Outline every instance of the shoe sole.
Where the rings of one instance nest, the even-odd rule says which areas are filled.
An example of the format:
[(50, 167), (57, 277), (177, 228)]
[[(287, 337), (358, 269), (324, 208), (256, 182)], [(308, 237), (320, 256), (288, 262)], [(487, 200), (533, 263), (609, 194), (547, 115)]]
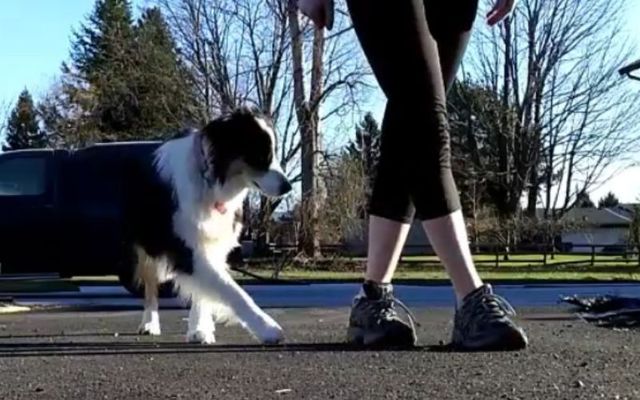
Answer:
[(367, 347), (392, 347), (411, 348), (416, 346), (416, 341), (413, 336), (409, 337), (409, 336), (404, 337), (401, 335), (387, 335), (383, 332), (377, 333), (364, 330), (366, 329), (355, 327), (349, 327), (347, 331), (347, 342), (353, 345)]
[(510, 330), (502, 334), (499, 339), (491, 338), (485, 340), (470, 344), (456, 343), (452, 343), (453, 349), (461, 351), (517, 351), (525, 349), (528, 345), (528, 338), (522, 329), (519, 328), (515, 330)]

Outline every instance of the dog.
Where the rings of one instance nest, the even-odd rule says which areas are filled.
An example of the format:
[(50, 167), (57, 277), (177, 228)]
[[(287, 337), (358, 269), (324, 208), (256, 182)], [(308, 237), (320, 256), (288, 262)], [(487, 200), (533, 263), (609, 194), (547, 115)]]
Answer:
[(132, 243), (135, 260), (135, 276), (144, 289), (144, 310), (139, 329), (139, 334), (160, 335), (161, 331), (158, 309), (158, 285), (171, 280), (178, 295), (190, 302), (186, 339), (193, 343), (211, 344), (215, 342), (215, 322), (238, 323), (263, 344), (281, 343), (284, 336), (282, 327), (258, 306), (252, 299), (233, 279), (228, 270), (227, 257), (237, 246), (242, 227), (241, 214), (243, 203), (250, 190), (256, 190), (270, 197), (284, 196), (293, 189), (276, 158), (276, 138), (273, 125), (267, 117), (253, 109), (241, 107), (214, 119), (200, 129), (190, 130), (163, 142), (150, 156), (128, 171), (125, 207), (125, 218), (127, 242)]

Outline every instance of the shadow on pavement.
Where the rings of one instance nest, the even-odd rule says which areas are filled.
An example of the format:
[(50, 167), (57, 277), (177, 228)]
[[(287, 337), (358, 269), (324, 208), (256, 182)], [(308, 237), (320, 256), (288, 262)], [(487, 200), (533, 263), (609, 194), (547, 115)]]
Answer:
[(133, 355), (176, 354), (241, 353), (298, 352), (340, 352), (351, 351), (355, 352), (364, 351), (430, 351), (429, 347), (418, 346), (413, 348), (364, 348), (342, 343), (306, 343), (277, 345), (243, 344), (245, 345), (219, 344), (209, 346), (177, 342), (173, 343), (169, 342), (154, 343), (150, 342), (140, 343), (94, 342), (13, 342), (0, 344), (0, 357), (44, 357), (67, 356)]
[[(90, 333), (82, 332), (63, 333), (57, 334), (36, 334), (14, 335), (6, 335), (0, 336), (0, 340), (7, 339), (33, 339), (74, 337), (140, 337), (141, 335), (137, 333), (119, 333), (115, 334), (112, 332), (88, 332)], [(0, 343), (0, 349), (2, 346)]]

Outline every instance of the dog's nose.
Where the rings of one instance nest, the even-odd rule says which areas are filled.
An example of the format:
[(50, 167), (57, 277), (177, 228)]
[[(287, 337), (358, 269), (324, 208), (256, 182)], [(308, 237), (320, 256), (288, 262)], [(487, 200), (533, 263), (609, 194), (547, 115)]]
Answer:
[(288, 193), (292, 190), (292, 186), (290, 182), (289, 181), (285, 179), (281, 184), (280, 189), (280, 193), (283, 195)]

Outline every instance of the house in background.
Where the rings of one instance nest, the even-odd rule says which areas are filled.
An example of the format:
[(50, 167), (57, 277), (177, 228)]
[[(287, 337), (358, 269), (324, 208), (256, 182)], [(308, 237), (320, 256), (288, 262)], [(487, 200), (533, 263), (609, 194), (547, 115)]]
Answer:
[[(420, 221), (415, 220), (411, 225), (405, 245), (402, 251), (402, 256), (419, 255), (423, 255), (428, 252), (430, 243)], [(363, 256), (366, 255), (368, 238), (368, 221), (362, 220), (360, 229), (359, 229), (351, 235), (343, 239), (343, 244), (347, 252), (353, 255)]]
[(578, 225), (575, 229), (561, 233), (561, 241), (565, 250), (570, 252), (583, 253), (592, 252), (592, 245), (598, 245), (595, 249), (595, 253), (620, 252), (627, 248), (629, 231), (633, 218), (633, 205), (621, 205), (611, 208), (576, 208), (569, 210), (563, 218)]
[[(621, 204), (615, 207), (599, 209), (595, 208), (575, 208), (568, 211), (563, 218), (569, 221), (568, 225), (576, 228), (568, 228), (558, 236), (555, 242), (559, 249), (563, 251), (579, 253), (590, 253), (594, 244), (596, 253), (614, 252), (618, 253), (624, 251), (629, 241), (629, 232), (634, 216), (634, 204)], [(347, 253), (354, 256), (362, 256), (366, 255), (368, 237), (368, 225), (366, 220), (361, 220), (359, 224), (355, 225), (353, 231), (344, 238), (340, 244), (344, 246), (343, 250)], [(296, 224), (292, 213), (274, 213), (273, 217), (277, 227), (273, 240), (274, 244), (289, 246), (294, 245), (296, 236)], [(431, 252), (429, 248), (429, 241), (419, 221), (414, 221), (411, 226), (405, 246), (402, 252), (403, 256), (414, 255), (423, 255)], [(252, 241), (250, 237), (242, 245), (248, 247), (244, 250), (251, 253)], [(545, 211), (539, 208), (538, 214), (541, 218)]]

